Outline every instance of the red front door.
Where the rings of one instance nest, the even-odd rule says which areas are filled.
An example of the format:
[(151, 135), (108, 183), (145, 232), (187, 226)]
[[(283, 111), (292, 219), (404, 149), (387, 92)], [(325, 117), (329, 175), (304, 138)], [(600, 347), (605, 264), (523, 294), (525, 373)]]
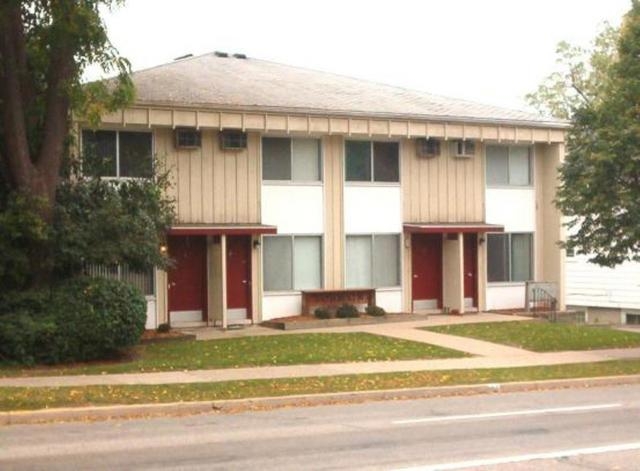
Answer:
[(442, 234), (413, 234), (412, 239), (412, 298), (414, 302), (414, 309), (436, 309), (442, 307)]
[(227, 257), (226, 261), (227, 267), (227, 299), (228, 319), (232, 321), (250, 317), (251, 311), (251, 236), (228, 236), (226, 244), (227, 250)]
[(477, 282), (477, 234), (467, 233), (469, 234), (464, 234), (464, 289), (465, 307), (477, 307), (477, 295), (478, 291)]
[(182, 236), (178, 237), (170, 237), (168, 241), (169, 256), (173, 259), (174, 265), (168, 271), (168, 304), (170, 315), (170, 321), (199, 321), (206, 320), (207, 303), (206, 276), (206, 238), (201, 236)]

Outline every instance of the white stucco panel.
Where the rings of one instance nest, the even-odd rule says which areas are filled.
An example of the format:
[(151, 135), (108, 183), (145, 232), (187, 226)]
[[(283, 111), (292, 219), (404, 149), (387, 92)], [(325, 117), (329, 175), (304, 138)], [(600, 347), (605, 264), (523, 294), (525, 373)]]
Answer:
[(523, 309), (525, 305), (525, 283), (520, 284), (508, 285), (499, 285), (495, 286), (489, 285), (487, 289), (487, 299), (486, 297), (487, 310), (498, 309)]
[(263, 185), (261, 205), (262, 209), (262, 223), (277, 226), (278, 233), (287, 234), (320, 234), (324, 232), (323, 201), (323, 187), (319, 185)]
[(262, 301), (262, 320), (264, 321), (289, 316), (300, 315), (302, 307), (302, 297), (300, 293), (291, 293), (281, 294), (274, 294), (264, 295)]
[(344, 187), (344, 209), (345, 233), (350, 234), (359, 233), (363, 234), (376, 233), (402, 233), (402, 217), (401, 188), (397, 186), (348, 186)]
[(505, 232), (535, 232), (536, 209), (535, 204), (535, 191), (531, 188), (522, 188), (518, 189), (504, 188), (486, 190), (486, 223), (505, 225)]
[(386, 311), (390, 313), (398, 313), (403, 311), (402, 300), (402, 291), (399, 287), (398, 289), (380, 289), (376, 290), (376, 304), (381, 307)]

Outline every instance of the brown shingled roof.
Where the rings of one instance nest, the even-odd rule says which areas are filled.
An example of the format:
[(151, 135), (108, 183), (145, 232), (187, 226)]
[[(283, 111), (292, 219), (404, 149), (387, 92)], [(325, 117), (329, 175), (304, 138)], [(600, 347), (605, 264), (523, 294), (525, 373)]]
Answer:
[(314, 114), (358, 115), (371, 117), (408, 118), (439, 120), (480, 121), (551, 127), (565, 127), (567, 122), (550, 120), (531, 113), (449, 98), (339, 75), (249, 58), (218, 57), (215, 52), (176, 61), (134, 73), (133, 78), (136, 88), (137, 102), (141, 104), (270, 111), (296, 112)]

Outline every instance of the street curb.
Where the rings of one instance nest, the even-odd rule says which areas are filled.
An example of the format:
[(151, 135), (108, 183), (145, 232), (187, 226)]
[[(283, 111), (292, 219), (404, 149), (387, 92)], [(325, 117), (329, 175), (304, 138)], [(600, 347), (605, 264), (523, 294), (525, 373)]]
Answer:
[(253, 398), (229, 400), (215, 400), (190, 402), (82, 407), (0, 412), (0, 426), (86, 420), (103, 420), (148, 417), (190, 415), (213, 412), (222, 413), (235, 413), (276, 408), (318, 406), (337, 404), (354, 404), (372, 401), (422, 399), (487, 394), (577, 388), (584, 388), (640, 384), (640, 375), (619, 376), (502, 383), (496, 383), (371, 391), (364, 391)]

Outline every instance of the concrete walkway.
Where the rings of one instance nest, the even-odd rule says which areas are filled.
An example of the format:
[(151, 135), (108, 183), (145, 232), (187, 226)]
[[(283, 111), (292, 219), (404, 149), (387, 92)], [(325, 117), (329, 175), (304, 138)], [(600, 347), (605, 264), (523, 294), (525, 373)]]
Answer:
[[(0, 378), (0, 386), (16, 386), (33, 387), (58, 386), (115, 385), (191, 383), (259, 379), (284, 378), (357, 374), (459, 369), (500, 368), (594, 362), (619, 359), (640, 358), (640, 348), (570, 352), (537, 353), (487, 342), (419, 330), (416, 328), (443, 324), (498, 321), (517, 321), (525, 318), (487, 314), (460, 317), (436, 316), (427, 320), (299, 331), (288, 333), (269, 329), (269, 332), (258, 327), (235, 332), (233, 336), (246, 335), (252, 330), (260, 335), (293, 335), (311, 332), (364, 332), (427, 343), (466, 352), (476, 356), (467, 358), (426, 360), (389, 361), (328, 364), (300, 365), (164, 372), (96, 375)], [(208, 336), (222, 336), (226, 333), (209, 332)]]

